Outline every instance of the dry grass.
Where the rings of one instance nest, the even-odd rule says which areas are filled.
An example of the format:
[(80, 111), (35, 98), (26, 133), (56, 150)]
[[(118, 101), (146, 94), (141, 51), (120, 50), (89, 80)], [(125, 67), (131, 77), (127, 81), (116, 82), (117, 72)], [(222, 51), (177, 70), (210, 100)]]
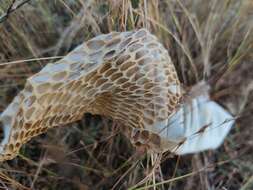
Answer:
[[(64, 127), (51, 130), (46, 134), (36, 138), (23, 147), (19, 157), (11, 161), (1, 163), (0, 174), (0, 189), (83, 189), (165, 189), (217, 189), (242, 190), (253, 189), (253, 125), (253, 31), (253, 4), (251, 0), (211, 0), (114, 0), (106, 1), (102, 0), (33, 0), (11, 14), (6, 21), (0, 23), (0, 112), (4, 109), (16, 94), (23, 86), (26, 78), (40, 70), (46, 63), (51, 62), (64, 55), (78, 44), (98, 34), (113, 31), (122, 31), (145, 27), (157, 35), (168, 50), (176, 67), (183, 84), (188, 87), (203, 79), (207, 80), (212, 86), (212, 98), (220, 103), (238, 117), (237, 124), (222, 147), (218, 150), (180, 157), (169, 155), (148, 155), (135, 151), (128, 141), (119, 133), (118, 126), (111, 121), (97, 116), (85, 115), (82, 121), (73, 124), (69, 127)], [(0, 5), (0, 15), (5, 13), (11, 1), (3, 0)]]

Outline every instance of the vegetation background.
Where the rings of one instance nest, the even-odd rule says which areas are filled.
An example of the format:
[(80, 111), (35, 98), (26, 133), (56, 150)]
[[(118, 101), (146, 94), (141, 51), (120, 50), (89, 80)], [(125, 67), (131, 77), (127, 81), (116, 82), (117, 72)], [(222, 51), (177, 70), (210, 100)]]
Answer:
[(253, 58), (253, 0), (247, 0), (106, 0), (0, 0), (0, 113), (9, 104), (14, 96), (23, 88), (26, 78), (34, 74), (49, 62), (53, 62), (66, 54), (79, 44), (99, 34), (114, 31), (125, 31), (145, 27), (155, 34), (168, 50), (179, 74), (180, 79), (186, 88), (203, 79), (207, 80), (211, 86), (211, 97), (225, 107), (238, 118), (235, 126), (222, 147), (217, 150), (182, 157), (165, 154), (158, 162), (154, 164), (154, 155), (149, 155), (135, 151), (126, 138), (119, 133), (119, 126), (106, 118), (86, 114), (83, 120), (64, 127), (53, 129), (34, 139), (23, 147), (18, 158), (0, 164), (0, 189), (28, 189), (49, 190), (62, 189), (71, 190), (78, 189), (82, 190), (95, 189), (168, 189), (203, 190), (208, 189), (239, 190), (253, 189)]

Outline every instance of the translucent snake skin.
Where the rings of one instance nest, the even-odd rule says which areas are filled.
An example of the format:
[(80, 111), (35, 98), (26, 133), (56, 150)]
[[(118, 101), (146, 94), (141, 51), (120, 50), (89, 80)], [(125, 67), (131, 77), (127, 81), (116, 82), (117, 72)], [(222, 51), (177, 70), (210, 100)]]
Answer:
[[(0, 150), (0, 161), (12, 159), (17, 155), (21, 146), (33, 137), (45, 132), (50, 128), (73, 122), (81, 119), (85, 113), (99, 114), (110, 118), (119, 123), (123, 132), (135, 146), (142, 146), (154, 152), (164, 152), (168, 150), (180, 154), (188, 153), (217, 147), (222, 141), (233, 123), (230, 122), (218, 143), (213, 147), (192, 148), (191, 143), (185, 144), (186, 148), (180, 150), (180, 146), (184, 144), (188, 134), (200, 131), (205, 123), (201, 122), (195, 123), (195, 128), (188, 130), (187, 125), (180, 123), (186, 107), (180, 105), (180, 101), (182, 97), (179, 80), (174, 66), (167, 51), (154, 35), (150, 34), (145, 28), (136, 31), (124, 32), (115, 32), (100, 35), (80, 45), (59, 61), (47, 64), (40, 72), (28, 78), (25, 87), (14, 99), (1, 115), (0, 119), (4, 133), (4, 138), (1, 143)], [(226, 111), (214, 103), (221, 113), (228, 119), (233, 118)], [(177, 122), (164, 132), (172, 119)], [(205, 106), (200, 109), (202, 114), (210, 108)]]

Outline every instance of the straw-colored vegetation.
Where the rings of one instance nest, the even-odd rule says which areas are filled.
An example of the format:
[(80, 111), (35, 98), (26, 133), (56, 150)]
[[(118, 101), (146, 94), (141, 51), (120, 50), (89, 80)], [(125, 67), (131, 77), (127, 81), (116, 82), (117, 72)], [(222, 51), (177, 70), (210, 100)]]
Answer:
[[(46, 134), (36, 138), (23, 147), (18, 157), (11, 161), (1, 163), (0, 172), (0, 189), (109, 189), (222, 189), (253, 189), (253, 183), (253, 144), (252, 140), (253, 88), (253, 6), (252, 0), (111, 0), (106, 1), (102, 0), (31, 0), (21, 6), (1, 19), (8, 11), (13, 1), (3, 0), (0, 4), (0, 113), (10, 103), (12, 99), (23, 87), (26, 78), (37, 72), (49, 62), (53, 62), (63, 56), (79, 44), (99, 34), (114, 31), (123, 31), (145, 27), (158, 37), (169, 52), (180, 78), (186, 89), (204, 78), (211, 85), (212, 99), (217, 101), (237, 117), (237, 123), (232, 132), (220, 149), (183, 157), (173, 156), (168, 153), (162, 156), (150, 155), (135, 150), (126, 138), (119, 133), (118, 126), (108, 119), (86, 114), (82, 121), (60, 128), (51, 130)], [(12, 9), (23, 0), (17, 0)]]

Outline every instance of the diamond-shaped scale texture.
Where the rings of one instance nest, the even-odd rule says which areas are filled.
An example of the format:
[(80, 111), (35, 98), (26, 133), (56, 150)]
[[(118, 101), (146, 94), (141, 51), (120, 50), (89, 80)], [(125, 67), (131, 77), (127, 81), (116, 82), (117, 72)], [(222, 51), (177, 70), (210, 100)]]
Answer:
[(80, 120), (84, 113), (98, 114), (109, 117), (120, 123), (126, 134), (135, 145), (143, 144), (156, 151), (164, 151), (167, 147), (163, 147), (163, 139), (160, 139), (158, 131), (156, 131), (156, 125), (161, 125), (173, 113), (181, 98), (180, 87), (177, 74), (166, 49), (158, 42), (157, 38), (144, 29), (130, 32), (116, 32), (100, 35), (80, 45), (62, 59), (52, 64), (51, 63), (46, 66), (38, 73), (27, 79), (27, 82), (24, 89), (15, 97), (13, 101), (2, 114), (0, 118), (4, 132), (4, 139), (1, 143), (0, 152), (0, 161), (6, 160), (15, 157), (21, 146), (35, 136), (45, 132), (50, 128)]

